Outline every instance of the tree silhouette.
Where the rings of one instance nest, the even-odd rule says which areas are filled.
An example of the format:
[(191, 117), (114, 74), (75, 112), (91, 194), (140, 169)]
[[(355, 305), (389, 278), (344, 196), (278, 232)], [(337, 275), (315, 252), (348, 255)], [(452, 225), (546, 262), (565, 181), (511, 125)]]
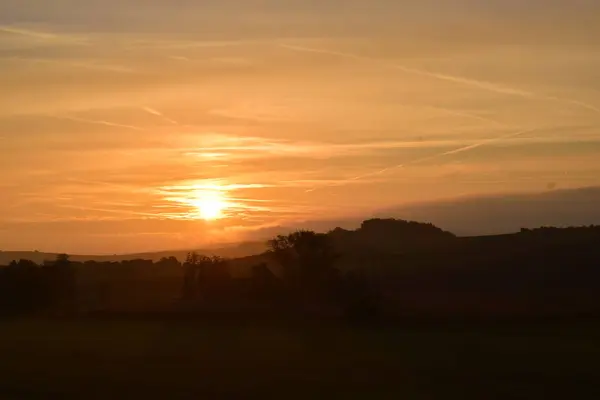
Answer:
[(169, 256), (171, 257), (163, 257), (155, 264), (158, 266), (164, 268), (176, 268), (181, 266), (181, 264), (177, 258), (173, 256)]
[(39, 266), (32, 261), (22, 259), (17, 262), (13, 260), (8, 267), (0, 268), (0, 313), (15, 314), (32, 312), (40, 309), (46, 305), (46, 297), (44, 277)]
[(280, 235), (268, 242), (270, 252), (283, 268), (283, 276), (287, 283), (293, 287), (315, 288), (326, 283), (336, 275), (336, 271), (333, 265), (337, 257), (333, 250), (329, 237), (325, 234), (319, 234), (312, 231), (301, 230), (287, 235)]
[(67, 254), (58, 254), (56, 257), (55, 264), (58, 265), (69, 265), (70, 263), (70, 256)]
[(184, 300), (190, 300), (194, 298), (196, 294), (197, 273), (200, 256), (196, 252), (191, 252), (187, 254), (185, 262), (183, 264), (184, 270), (184, 274), (183, 291), (182, 296)]
[(66, 254), (58, 254), (54, 262), (47, 263), (45, 268), (47, 277), (49, 295), (56, 311), (63, 312), (71, 312), (76, 303), (76, 275), (74, 267), (70, 261), (70, 257)]
[(183, 298), (187, 300), (213, 295), (218, 292), (223, 290), (224, 286), (226, 286), (231, 278), (228, 269), (228, 260), (217, 256), (209, 257), (192, 252), (187, 255), (184, 265), (185, 270), (184, 275)]

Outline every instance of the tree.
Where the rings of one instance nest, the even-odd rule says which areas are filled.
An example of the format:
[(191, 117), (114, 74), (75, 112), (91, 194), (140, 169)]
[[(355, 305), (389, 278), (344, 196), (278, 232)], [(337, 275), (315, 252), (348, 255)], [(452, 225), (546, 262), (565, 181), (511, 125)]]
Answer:
[(46, 300), (44, 286), (44, 278), (38, 265), (32, 261), (22, 259), (17, 262), (13, 260), (7, 268), (0, 268), (0, 313), (14, 314), (27, 313), (40, 310), (46, 305)]
[(183, 291), (182, 296), (184, 300), (189, 300), (195, 297), (196, 293), (197, 272), (198, 268), (198, 264), (200, 256), (196, 252), (191, 252), (187, 254), (185, 262), (183, 264), (184, 270), (184, 274)]
[(50, 298), (50, 301), (57, 311), (66, 312), (71, 311), (75, 305), (76, 297), (76, 271), (70, 260), (70, 257), (66, 254), (59, 254), (54, 261), (45, 266), (46, 277), (48, 294)]
[(56, 257), (55, 264), (58, 265), (69, 265), (70, 263), (70, 256), (67, 254), (58, 254)]
[(209, 257), (192, 252), (187, 255), (184, 265), (185, 270), (184, 277), (183, 297), (188, 300), (200, 296), (213, 295), (223, 290), (231, 278), (228, 269), (228, 260), (217, 256)]
[(329, 281), (332, 277), (336, 275), (336, 271), (333, 265), (336, 258), (328, 236), (324, 234), (319, 234), (312, 231), (297, 231), (287, 235), (280, 235), (268, 242), (270, 252), (283, 268), (284, 279), (293, 286), (310, 287), (321, 286)]
[(155, 264), (163, 268), (173, 268), (173, 269), (181, 266), (181, 264), (176, 257), (172, 256), (168, 257), (163, 257)]

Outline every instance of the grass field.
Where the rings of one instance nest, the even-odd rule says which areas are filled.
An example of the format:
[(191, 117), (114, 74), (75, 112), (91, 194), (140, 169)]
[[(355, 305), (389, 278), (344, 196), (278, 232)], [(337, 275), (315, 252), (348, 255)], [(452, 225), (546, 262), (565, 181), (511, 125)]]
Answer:
[(496, 324), (413, 324), (382, 328), (360, 328), (341, 325), (196, 322), (144, 320), (109, 320), (52, 321), (44, 320), (0, 322), (0, 399), (93, 398), (197, 398), (301, 398), (480, 399), (565, 399), (600, 398), (600, 323)]

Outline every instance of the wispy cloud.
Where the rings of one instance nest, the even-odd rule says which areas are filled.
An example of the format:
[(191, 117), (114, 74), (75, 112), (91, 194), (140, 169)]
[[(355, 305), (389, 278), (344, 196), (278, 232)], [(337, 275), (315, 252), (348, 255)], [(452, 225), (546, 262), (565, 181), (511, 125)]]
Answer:
[(10, 26), (0, 26), (0, 32), (24, 36), (37, 39), (50, 40), (60, 39), (61, 37), (55, 34), (26, 29)]
[(501, 84), (468, 78), (441, 73), (410, 67), (404, 65), (350, 53), (300, 46), (285, 44), (279, 44), (282, 48), (298, 52), (304, 52), (320, 54), (374, 63), (381, 66), (394, 69), (411, 74), (449, 82), (482, 90), (499, 94), (523, 97), (541, 100), (554, 101), (579, 107), (600, 114), (600, 109), (594, 105), (575, 99), (565, 98), (534, 93), (534, 92)]
[(393, 170), (400, 169), (408, 166), (431, 161), (448, 156), (474, 150), (480, 147), (514, 138), (539, 130), (535, 128), (530, 129), (524, 129), (504, 135), (484, 140), (448, 151), (442, 152), (434, 155), (416, 159), (405, 163), (393, 165), (382, 169), (359, 175), (349, 179), (340, 181), (336, 183), (319, 187), (316, 186), (307, 190), (307, 192), (313, 192), (322, 187), (340, 186), (355, 181), (359, 181), (389, 172)]
[(261, 40), (224, 40), (220, 41), (216, 40), (213, 41), (209, 40), (156, 40), (134, 39), (126, 42), (124, 46), (134, 49), (176, 49), (212, 48), (229, 47), (236, 47), (251, 44), (264, 43), (267, 41)]
[[(418, 140), (392, 140), (364, 141), (344, 143), (277, 140), (272, 138), (231, 136), (223, 135), (209, 135), (198, 140), (197, 149), (193, 146), (182, 148), (177, 150), (190, 157), (194, 157), (211, 162), (217, 159), (229, 161), (270, 157), (296, 157), (312, 159), (323, 159), (367, 155), (385, 151), (407, 149), (433, 149), (456, 148), (474, 149), (481, 146), (498, 142), (509, 145), (525, 145), (551, 143), (564, 143), (587, 142), (599, 139), (584, 135), (548, 135), (542, 136), (520, 137), (537, 129), (512, 128), (512, 132), (518, 129), (519, 134), (509, 133), (488, 138), (483, 135), (483, 131), (480, 135), (460, 138), (456, 136), (452, 139)], [(556, 127), (552, 129), (559, 132), (562, 127)], [(573, 127), (563, 127), (562, 129), (573, 129)], [(510, 127), (506, 127), (501, 131), (506, 131)], [(440, 153), (437, 157), (444, 154)]]
[[(134, 217), (145, 217), (158, 218), (161, 216), (153, 213), (151, 213), (134, 211), (121, 208), (114, 208), (92, 207), (81, 206), (73, 205), (61, 204), (57, 207), (82, 211), (91, 212), (89, 211), (96, 212), (129, 216)], [(101, 219), (96, 217), (95, 216), (94, 220)]]
[(145, 129), (137, 126), (124, 124), (116, 123), (110, 121), (90, 119), (77, 117), (66, 115), (49, 115), (49, 117), (76, 122), (91, 124), (102, 125), (112, 127), (127, 129), (129, 130), (144, 131)]
[(169, 123), (174, 125), (178, 125), (180, 124), (176, 121), (166, 116), (161, 112), (155, 109), (150, 107), (145, 106), (140, 109), (152, 115), (160, 117), (160, 118)]
[(510, 127), (510, 125), (504, 123), (492, 118), (482, 116), (472, 112), (468, 112), (463, 110), (456, 110), (448, 108), (435, 107), (427, 107), (429, 108), (440, 111), (449, 115), (475, 120), (489, 124), (495, 125), (501, 127)]
[(92, 60), (84, 61), (80, 61), (68, 59), (35, 58), (29, 57), (20, 57), (15, 56), (3, 58), (7, 60), (24, 63), (39, 64), (54, 65), (64, 67), (90, 70), (95, 71), (104, 71), (127, 74), (134, 73), (134, 69), (125, 66), (108, 64), (95, 62)]
[(172, 56), (168, 56), (168, 58), (173, 60), (180, 61), (188, 62), (192, 62), (192, 60), (188, 57), (184, 56), (170, 55)]
[(212, 179), (210, 180), (201, 180), (185, 182), (175, 185), (164, 186), (160, 190), (189, 192), (191, 190), (216, 190), (224, 192), (229, 192), (242, 189), (254, 189), (267, 187), (270, 185), (264, 184), (241, 184), (229, 183), (218, 180)]
[(462, 143), (465, 141), (453, 140), (440, 140), (398, 141), (381, 141), (346, 143), (318, 142), (305, 142), (257, 137), (246, 137), (222, 135), (210, 135), (198, 140), (198, 149), (190, 148), (182, 149), (186, 155), (210, 158), (225, 158), (230, 160), (237, 158), (250, 158), (272, 156), (280, 157), (287, 156), (302, 156), (310, 158), (325, 158), (342, 155), (360, 154), (370, 151), (407, 148), (426, 148), (450, 146)]
[(75, 44), (82, 44), (87, 43), (87, 38), (82, 36), (59, 34), (25, 28), (17, 26), (7, 25), (0, 25), (0, 32), (17, 35), (29, 38), (43, 41), (60, 42)]
[(268, 186), (264, 184), (239, 184), (229, 183), (218, 180), (199, 180), (201, 181), (182, 182), (178, 184), (161, 187), (155, 191), (162, 199), (168, 203), (167, 208), (171, 208), (170, 212), (160, 212), (160, 215), (172, 219), (199, 219), (202, 213), (201, 209), (204, 201), (208, 199), (221, 205), (223, 208), (222, 212), (229, 217), (242, 216), (249, 212), (270, 212), (274, 211), (274, 207), (266, 205), (269, 202), (259, 202), (233, 195), (233, 193), (243, 190), (264, 188)]

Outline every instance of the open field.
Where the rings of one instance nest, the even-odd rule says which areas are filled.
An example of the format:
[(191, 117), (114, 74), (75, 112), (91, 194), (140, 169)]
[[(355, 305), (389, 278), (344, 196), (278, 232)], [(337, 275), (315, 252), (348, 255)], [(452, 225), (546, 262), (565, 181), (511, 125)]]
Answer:
[(600, 322), (564, 322), (484, 324), (431, 324), (419, 323), (373, 328), (329, 324), (251, 323), (145, 320), (90, 319), (77, 321), (37, 320), (0, 322), (0, 394), (2, 399), (91, 398), (243, 398), (255, 397), (282, 398), (404, 398), (412, 399), (451, 398), (461, 399), (554, 398), (567, 399), (600, 398)]

